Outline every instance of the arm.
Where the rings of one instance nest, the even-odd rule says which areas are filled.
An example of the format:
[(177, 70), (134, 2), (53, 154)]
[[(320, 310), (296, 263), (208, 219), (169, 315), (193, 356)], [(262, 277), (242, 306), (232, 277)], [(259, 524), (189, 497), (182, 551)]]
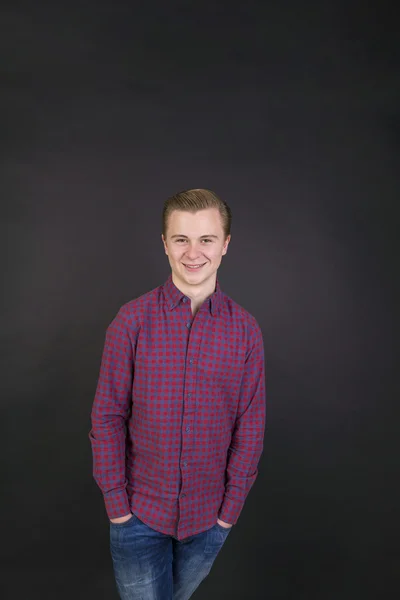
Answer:
[(134, 365), (134, 353), (130, 335), (131, 331), (131, 320), (124, 315), (124, 310), (120, 310), (107, 329), (98, 382), (91, 413), (92, 428), (89, 434), (93, 457), (93, 476), (103, 494), (107, 513), (110, 520), (130, 514), (130, 508), (126, 491), (125, 462), (125, 450), (126, 422), (130, 413), (132, 400), (131, 395)]
[(235, 426), (228, 454), (226, 474), (227, 478), (224, 498), (220, 510), (219, 517), (224, 523), (235, 524), (240, 514), (247, 496), (258, 475), (258, 463), (262, 453), (266, 418), (266, 404), (264, 348), (261, 330), (257, 324), (251, 329), (249, 350), (246, 359), (240, 393), (239, 404)]

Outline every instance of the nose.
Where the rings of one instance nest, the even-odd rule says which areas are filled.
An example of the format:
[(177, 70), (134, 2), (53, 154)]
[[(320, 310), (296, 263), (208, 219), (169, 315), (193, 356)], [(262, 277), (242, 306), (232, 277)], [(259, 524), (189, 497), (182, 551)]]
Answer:
[(201, 252), (199, 249), (196, 245), (197, 244), (192, 244), (194, 245), (190, 245), (189, 249), (187, 250), (186, 255), (189, 260), (194, 261), (203, 254)]

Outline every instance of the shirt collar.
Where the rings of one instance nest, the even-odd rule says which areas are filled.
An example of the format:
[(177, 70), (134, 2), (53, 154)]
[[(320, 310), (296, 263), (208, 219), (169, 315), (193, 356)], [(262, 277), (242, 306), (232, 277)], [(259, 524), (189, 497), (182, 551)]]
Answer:
[[(170, 310), (174, 309), (184, 298), (189, 299), (175, 285), (172, 279), (172, 272), (162, 287), (165, 299)], [(215, 290), (211, 296), (206, 300), (211, 314), (215, 317), (219, 312), (222, 305), (222, 298), (223, 294), (217, 276)]]

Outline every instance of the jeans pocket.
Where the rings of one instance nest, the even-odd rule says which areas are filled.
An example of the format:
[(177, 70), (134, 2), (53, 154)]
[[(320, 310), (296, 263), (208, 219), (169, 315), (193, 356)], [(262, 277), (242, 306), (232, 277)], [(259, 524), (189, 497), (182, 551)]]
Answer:
[(233, 526), (232, 526), (228, 528), (221, 526), (218, 522), (215, 524), (215, 528), (216, 526), (220, 531), (221, 529), (224, 533), (228, 533), (231, 530)]
[(207, 555), (217, 555), (227, 539), (227, 538), (232, 527), (228, 528), (223, 527), (217, 523), (207, 532), (206, 544), (205, 542), (204, 553)]
[(121, 528), (129, 526), (133, 524), (133, 523), (137, 518), (133, 513), (130, 518), (130, 519), (120, 523), (115, 523), (110, 521), (110, 526), (113, 528)]

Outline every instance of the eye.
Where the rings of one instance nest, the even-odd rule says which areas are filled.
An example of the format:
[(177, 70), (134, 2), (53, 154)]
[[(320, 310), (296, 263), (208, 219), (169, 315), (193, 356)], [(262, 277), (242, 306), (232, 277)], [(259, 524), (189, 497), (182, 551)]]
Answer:
[[(187, 240), (183, 238), (178, 238), (177, 237), (176, 242), (184, 242)], [(201, 241), (212, 242), (212, 239), (208, 238), (206, 238)]]

